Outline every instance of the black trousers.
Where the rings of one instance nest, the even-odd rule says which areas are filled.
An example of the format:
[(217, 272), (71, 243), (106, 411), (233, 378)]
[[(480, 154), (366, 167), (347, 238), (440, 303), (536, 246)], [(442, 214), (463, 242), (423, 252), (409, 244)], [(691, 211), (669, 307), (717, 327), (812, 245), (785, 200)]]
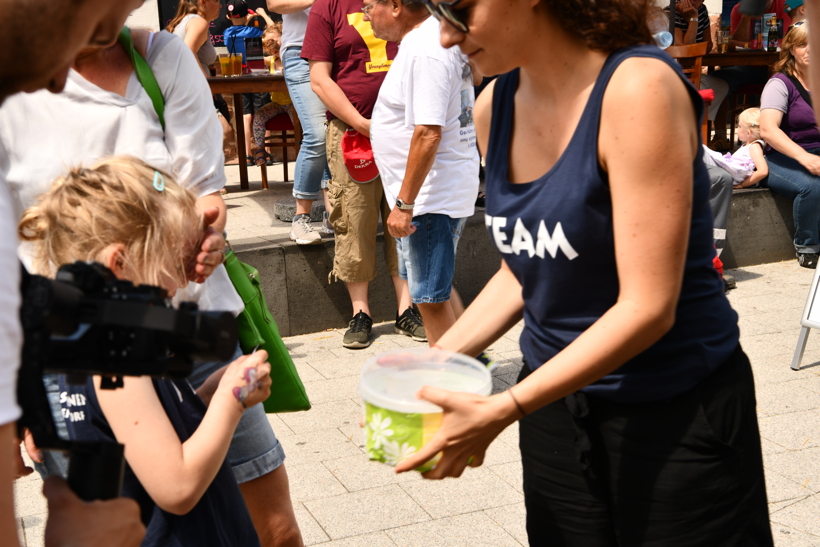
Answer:
[[(520, 446), (522, 454), (528, 537), (531, 546), (555, 547), (564, 546), (595, 547), (633, 546), (674, 547), (772, 547), (752, 372), (748, 359), (739, 346), (731, 357), (694, 388), (667, 401), (623, 404), (578, 392), (534, 412), (520, 421)], [(531, 372), (525, 365), (519, 382)]]

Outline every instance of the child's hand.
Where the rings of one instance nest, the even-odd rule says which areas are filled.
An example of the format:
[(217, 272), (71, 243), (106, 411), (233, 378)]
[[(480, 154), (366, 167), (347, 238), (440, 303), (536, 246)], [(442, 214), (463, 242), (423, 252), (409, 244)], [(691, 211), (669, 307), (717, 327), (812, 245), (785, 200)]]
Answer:
[(271, 379), (270, 374), (270, 366), (267, 362), (268, 354), (262, 349), (250, 355), (243, 356), (227, 366), (218, 387), (217, 391), (231, 398), (241, 405), (242, 409), (248, 408), (266, 399), (270, 394)]

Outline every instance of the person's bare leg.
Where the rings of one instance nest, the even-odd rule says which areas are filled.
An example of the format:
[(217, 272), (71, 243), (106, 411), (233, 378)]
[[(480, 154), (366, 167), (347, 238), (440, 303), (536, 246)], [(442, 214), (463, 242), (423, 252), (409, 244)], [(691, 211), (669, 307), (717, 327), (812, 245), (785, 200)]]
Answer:
[(241, 491), (260, 541), (261, 547), (303, 547), (303, 542), (291, 501), (288, 477), (283, 463), (275, 470), (258, 478), (239, 485)]
[(247, 114), (243, 116), (244, 131), (245, 133), (246, 155), (251, 157), (253, 154), (254, 142), (252, 130), (253, 118), (253, 114)]
[(417, 304), (422, 317), (423, 322), (429, 345), (433, 346), (440, 338), (456, 321), (452, 306), (449, 301), (438, 303), (421, 303)]
[(464, 307), (463, 302), (459, 294), (454, 286), (452, 286), (451, 291), (450, 299), (449, 301), (451, 305), (455, 319), (458, 320), (464, 312)]
[(362, 311), (370, 316), (370, 312), (368, 300), (368, 292), (369, 282), (357, 282), (355, 283), (346, 283), (353, 309), (353, 313), (351, 317)]
[(312, 204), (314, 200), (302, 199), (296, 198), (296, 215), (305, 214), (311, 215)]
[(325, 208), (329, 215), (332, 209), (329, 198), (327, 188), (322, 188), (322, 192)]
[(402, 280), (398, 275), (391, 277), (396, 296), (398, 315), (401, 315), (407, 308), (412, 306), (411, 296), (410, 295), (408, 282), (406, 280)]
[(225, 119), (222, 115), (218, 115), (217, 117), (220, 122), (223, 132), (223, 149), (227, 149), (230, 142), (234, 140), (235, 138), (234, 130), (229, 121)]

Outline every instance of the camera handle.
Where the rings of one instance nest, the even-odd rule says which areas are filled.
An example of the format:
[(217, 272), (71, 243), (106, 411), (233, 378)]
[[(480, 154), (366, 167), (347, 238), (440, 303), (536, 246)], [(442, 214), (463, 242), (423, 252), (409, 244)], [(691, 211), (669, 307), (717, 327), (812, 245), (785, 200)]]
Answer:
[(73, 492), (84, 501), (115, 499), (121, 495), (124, 472), (124, 445), (110, 442), (71, 442), (68, 475), (68, 483)]

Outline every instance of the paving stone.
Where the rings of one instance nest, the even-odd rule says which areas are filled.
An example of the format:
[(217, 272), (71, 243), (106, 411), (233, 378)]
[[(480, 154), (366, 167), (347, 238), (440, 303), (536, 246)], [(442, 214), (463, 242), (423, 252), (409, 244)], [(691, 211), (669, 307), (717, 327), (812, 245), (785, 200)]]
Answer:
[(389, 485), (383, 487), (370, 489), (339, 496), (305, 502), (305, 506), (328, 535), (333, 539), (337, 539), (365, 534), (430, 520), (430, 516), (408, 495), (397, 485)]
[(780, 414), (785, 414), (814, 409), (820, 407), (820, 395), (791, 382), (785, 383), (773, 383), (756, 386), (756, 396), (758, 413), (763, 416), (772, 416)]
[(291, 495), (294, 502), (301, 502), (340, 495), (348, 492), (345, 488), (328, 469), (319, 462), (299, 465), (288, 465), (287, 469)]
[(410, 481), (422, 481), (421, 474), (414, 472), (396, 474), (394, 468), (383, 463), (369, 460), (365, 453), (360, 452), (356, 455), (322, 462), (325, 466), (339, 481), (347, 490), (352, 492), (385, 485), (394, 484)]
[(462, 476), (457, 479), (450, 478), (438, 481), (427, 480), (403, 483), (399, 486), (434, 518), (439, 518), (477, 511), (518, 502), (523, 498), (517, 491), (489, 469), (480, 468), (467, 468)]
[(526, 509), (523, 501), (514, 504), (498, 507), (484, 511), (485, 514), (493, 520), (522, 545), (525, 546), (529, 545), (526, 529)]
[(309, 359), (310, 365), (324, 377), (329, 379), (353, 376), (358, 378), (361, 372), (362, 367), (365, 363), (372, 355), (367, 355), (356, 353), (345, 355), (341, 357), (334, 355), (328, 355), (326, 354)]
[(15, 521), (18, 538), (19, 544), (25, 547), (27, 544), (25, 540), (25, 536), (23, 526), (23, 519), (15, 518)]
[(336, 540), (321, 544), (321, 547), (396, 547), (396, 545), (385, 532), (375, 532), (377, 533), (366, 534), (343, 539)]
[[(808, 366), (801, 366), (801, 369), (796, 371), (790, 368), (793, 356), (793, 352), (779, 354), (757, 358), (751, 361), (756, 385), (763, 385), (769, 383), (773, 383), (788, 382), (800, 380), (807, 380), (818, 377), (815, 368)], [(805, 355), (802, 364), (807, 365), (811, 364), (813, 358)]]
[(294, 433), (281, 418), (279, 414), (267, 414), (268, 420), (277, 437), (281, 441), (282, 438), (288, 436), (293, 435)]
[(771, 515), (771, 522), (788, 526), (796, 530), (815, 536), (818, 541), (815, 545), (820, 545), (820, 520), (817, 515), (820, 515), (820, 496), (816, 495), (800, 501), (785, 508)]
[(813, 493), (813, 491), (809, 490), (805, 487), (805, 483), (800, 483), (775, 471), (771, 468), (765, 468), (765, 475), (767, 496), (769, 503), (775, 503), (803, 498)]
[(497, 438), (502, 441), (509, 446), (517, 448), (519, 445), (519, 427), (517, 421), (507, 427)]
[(307, 433), (296, 435), (296, 434), (280, 438), (287, 457), (286, 461), (289, 466), (320, 462), (344, 457), (352, 455), (358, 455), (362, 453), (360, 448), (338, 429), (331, 429), (311, 431)]
[(432, 545), (445, 545), (449, 547), (520, 547), (521, 544), (490, 518), (482, 512), (477, 512), (437, 520), (389, 530), (386, 533), (398, 547), (428, 547)]
[(518, 461), (488, 466), (491, 471), (496, 474), (509, 485), (514, 488), (517, 492), (523, 495), (523, 468), (520, 459)]
[(316, 404), (347, 399), (350, 399), (351, 394), (356, 394), (358, 390), (359, 376), (346, 376), (348, 377), (337, 378), (315, 381), (305, 382), (305, 387), (309, 398), (312, 404)]
[(775, 547), (817, 547), (820, 543), (820, 537), (808, 534), (785, 525), (773, 523), (772, 530)]
[(295, 514), (305, 546), (326, 543), (330, 538), (321, 527), (302, 503), (294, 502), (294, 510)]
[(761, 436), (790, 450), (797, 450), (820, 446), (820, 409), (766, 417), (759, 419), (759, 424)]
[(794, 347), (786, 344), (781, 333), (773, 333), (771, 334), (765, 334), (746, 338), (745, 336), (741, 341), (742, 346), (752, 362), (754, 362), (759, 359), (775, 355), (782, 355), (793, 351)]
[(360, 449), (362, 453), (366, 453), (366, 439), (364, 429), (357, 424), (353, 425), (346, 425), (338, 428), (348, 439)]
[(521, 455), (517, 446), (512, 446), (497, 437), (492, 442), (485, 453), (483, 465), (485, 467), (507, 463), (521, 460)]
[[(300, 378), (304, 384), (312, 382), (321, 381), (326, 379), (325, 377), (303, 359), (294, 359), (294, 363)], [(315, 402), (321, 402), (320, 400)]]
[(40, 515), (34, 515), (21, 518), (26, 547), (40, 547), (44, 545), (44, 538), (47, 516), (45, 513)]
[(24, 483), (14, 483), (15, 513), (18, 518), (22, 518), (35, 515), (40, 515), (47, 512), (47, 503), (45, 498), (42, 494), (42, 481), (32, 481)]
[(350, 399), (312, 405), (311, 411), (296, 413), (280, 414), (279, 416), (294, 433), (300, 434), (318, 430), (323, 430), (353, 424), (358, 424), (361, 419), (361, 408)]
[(777, 502), (770, 502), (768, 503), (770, 515), (811, 496), (807, 495), (805, 496), (796, 498)]
[(768, 455), (764, 457), (764, 465), (767, 470), (772, 469), (797, 483), (809, 493), (815, 493), (820, 492), (820, 446), (797, 451), (791, 451)]

